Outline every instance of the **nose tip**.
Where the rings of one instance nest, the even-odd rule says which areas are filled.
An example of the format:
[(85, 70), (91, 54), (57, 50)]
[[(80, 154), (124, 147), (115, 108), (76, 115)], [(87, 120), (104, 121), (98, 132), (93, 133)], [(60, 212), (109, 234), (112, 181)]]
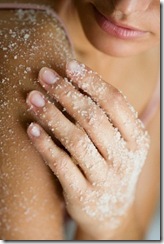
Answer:
[(115, 10), (121, 12), (125, 15), (128, 15), (135, 12), (143, 11), (147, 10), (148, 6), (149, 7), (151, 0), (112, 0), (113, 4)]

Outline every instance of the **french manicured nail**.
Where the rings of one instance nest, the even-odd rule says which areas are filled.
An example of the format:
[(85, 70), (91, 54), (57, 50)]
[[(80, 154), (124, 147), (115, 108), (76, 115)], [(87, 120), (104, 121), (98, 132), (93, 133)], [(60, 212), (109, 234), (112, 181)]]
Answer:
[(76, 60), (72, 60), (68, 62), (67, 65), (67, 69), (68, 73), (70, 73), (75, 76), (80, 76), (84, 75), (86, 71), (85, 66), (86, 65), (78, 63)]
[(70, 72), (75, 72), (73, 71), (79, 67), (79, 66), (78, 62), (76, 60), (72, 60), (67, 63), (67, 67)]
[(57, 74), (50, 69), (48, 68), (42, 68), (39, 73), (39, 75), (41, 79), (44, 83), (50, 84), (54, 84), (55, 82), (59, 80), (59, 78)]
[(30, 127), (29, 125), (29, 130), (28, 130), (31, 135), (35, 137), (39, 137), (41, 133), (39, 127), (33, 123), (31, 123)]
[(29, 96), (28, 99), (29, 102), (33, 105), (37, 107), (44, 107), (45, 106), (45, 102), (44, 98), (42, 94), (36, 91), (32, 91)]

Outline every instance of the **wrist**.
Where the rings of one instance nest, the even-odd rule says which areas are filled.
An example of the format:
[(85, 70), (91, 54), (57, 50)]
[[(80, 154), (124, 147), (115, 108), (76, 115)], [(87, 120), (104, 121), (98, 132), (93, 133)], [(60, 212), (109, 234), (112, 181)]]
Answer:
[(137, 240), (141, 240), (143, 236), (142, 233), (141, 229), (140, 229), (136, 218), (134, 206), (132, 206), (127, 212), (125, 216), (120, 219), (120, 225), (117, 227), (119, 228), (111, 229), (104, 223), (100, 224), (98, 224), (95, 228), (92, 224), (91, 227), (86, 228), (80, 227), (82, 226), (77, 226), (77, 229), (75, 239), (78, 240)]

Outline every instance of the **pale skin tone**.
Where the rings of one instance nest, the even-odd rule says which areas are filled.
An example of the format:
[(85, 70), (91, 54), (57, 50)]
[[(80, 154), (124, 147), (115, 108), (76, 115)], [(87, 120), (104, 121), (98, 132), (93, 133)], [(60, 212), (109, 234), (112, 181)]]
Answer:
[[(133, 197), (135, 184), (138, 177), (137, 167), (143, 164), (146, 156), (149, 142), (148, 136), (145, 133), (140, 122), (136, 120), (135, 114), (130, 109), (127, 102), (122, 95), (113, 87), (106, 84), (95, 74), (89, 74), (90, 70), (86, 68), (86, 75), (81, 77), (73, 72), (73, 69), (77, 69), (84, 68), (79, 63), (73, 61), (68, 63), (67, 68), (67, 73), (72, 82), (92, 97), (100, 105), (98, 106), (90, 99), (82, 94), (67, 81), (63, 79), (55, 73), (53, 79), (50, 70), (43, 69), (40, 73), (40, 82), (47, 92), (61, 103), (69, 114), (75, 119), (80, 126), (80, 128), (71, 123), (53, 104), (46, 101), (42, 94), (35, 91), (31, 92), (27, 98), (27, 102), (32, 111), (38, 116), (43, 124), (47, 124), (55, 136), (69, 152), (71, 156), (75, 159), (81, 170), (81, 172), (68, 155), (64, 151), (57, 147), (44, 131), (37, 126), (33, 124), (29, 127), (28, 132), (35, 146), (52, 170), (58, 176), (63, 188), (68, 211), (82, 229), (86, 231), (95, 239), (109, 239), (108, 230), (112, 233), (115, 228), (119, 226), (124, 210), (123, 205), (128, 205), (125, 209), (129, 208)], [(141, 156), (135, 163), (136, 157), (141, 152)], [(122, 113), (117, 109), (122, 106)], [(111, 117), (112, 123), (108, 119), (107, 115)], [(115, 130), (113, 126), (117, 127), (119, 132)], [(124, 138), (118, 140), (118, 136)], [(134, 154), (131, 159), (130, 153)], [(125, 121), (129, 121), (126, 126)], [(109, 107), (110, 102), (113, 106)], [(120, 122), (117, 120), (119, 115)], [(102, 113), (104, 109), (106, 114)], [(104, 88), (100, 94), (102, 87)], [(107, 208), (106, 212), (103, 208)], [(113, 187), (116, 192), (113, 192)]]
[[(55, 68), (47, 71), (51, 71), (58, 77), (51, 79), (51, 85), (48, 84), (48, 78), (44, 76), (46, 69), (41, 70), (38, 78), (40, 86), (44, 88), (41, 93), (34, 91), (29, 94), (26, 101), (37, 123), (32, 123), (28, 129), (28, 134), (36, 148), (58, 178), (63, 188), (67, 209), (71, 216), (77, 223), (78, 227), (77, 238), (82, 239), (121, 239), (141, 239), (146, 229), (158, 198), (159, 174), (159, 110), (154, 117), (147, 126), (151, 141), (149, 152), (146, 161), (148, 139), (144, 129), (135, 117), (127, 102), (118, 89), (122, 90), (130, 102), (138, 112), (140, 117), (146, 105), (150, 99), (158, 77), (159, 67), (159, 33), (158, 29), (159, 1), (145, 1), (143, 6), (143, 1), (138, 1), (133, 5), (134, 1), (113, 1), (119, 10), (126, 12), (129, 23), (138, 25), (145, 30), (150, 31), (145, 43), (145, 39), (137, 43), (128, 40), (128, 49), (125, 41), (109, 37), (93, 23), (93, 19), (89, 19), (87, 25), (82, 17), (89, 1), (78, 1), (78, 6), (74, 7), (73, 1), (63, 1), (63, 3), (57, 1), (51, 5), (57, 9), (59, 14), (66, 24), (72, 38), (76, 53), (76, 58), (98, 72), (102, 77), (94, 73), (76, 74), (70, 70), (71, 63), (67, 62), (66, 71), (61, 75)], [(57, 212), (59, 221), (57, 226), (53, 218), (51, 223), (46, 222), (46, 229), (56, 228), (56, 233), (47, 232), (42, 224), (43, 234), (48, 239), (62, 239), (62, 213), (57, 209), (60, 204), (55, 196), (50, 198), (52, 213)], [(105, 192), (113, 197), (117, 197), (117, 202), (108, 200), (109, 208), (112, 208), (112, 214), (109, 210), (103, 215), (99, 207), (105, 208), (97, 204), (98, 200)], [(118, 128), (118, 130), (126, 144), (122, 152), (128, 165), (124, 166), (123, 156), (118, 157), (119, 143), (110, 145), (115, 140), (114, 127)], [(137, 151), (144, 155), (135, 164), (143, 169), (140, 176), (135, 166), (129, 168), (131, 161), (126, 152), (128, 150)], [(71, 121), (42, 95), (48, 91), (53, 101), (58, 100), (75, 121), (75, 124)], [(45, 169), (38, 154), (30, 155), (31, 161), (35, 160), (36, 165), (33, 171), (36, 177), (43, 177)], [(112, 9), (108, 1), (101, 6), (102, 1), (91, 1), (103, 11), (107, 9), (104, 14), (111, 13)], [(52, 133), (52, 138), (56, 137), (67, 150), (69, 154), (54, 143), (47, 133), (48, 126)], [(119, 216), (121, 200), (111, 189), (115, 192), (119, 191), (127, 206)], [(55, 185), (49, 177), (49, 185), (46, 190), (47, 196), (53, 196), (51, 190)], [(26, 238), (36, 238), (37, 228), (32, 231), (29, 227), (27, 222), (27, 230), (33, 233)], [(45, 216), (51, 213), (45, 208), (38, 216)], [(90, 101), (81, 93), (82, 89), (90, 95)], [(123, 189), (120, 185), (120, 178), (122, 182), (127, 180), (131, 184), (125, 184)], [(41, 190), (37, 199), (42, 201), (45, 197)], [(62, 78), (66, 77), (71, 79), (76, 88)], [(152, 30), (149, 29), (149, 22), (154, 16)], [(88, 213), (91, 208), (95, 214), (94, 218)], [(101, 43), (110, 42), (111, 49)], [(13, 239), (6, 230), (6, 239)], [(80, 25), (79, 15), (86, 35), (86, 37)], [(36, 222), (42, 223), (42, 217), (37, 217)], [(138, 136), (143, 138), (137, 146)], [(25, 136), (19, 127), (18, 134)], [(9, 197), (5, 204), (10, 208)], [(77, 36), (73, 33), (74, 29), (78, 30)], [(29, 181), (29, 186), (37, 183)], [(16, 238), (22, 239), (18, 232)], [(27, 190), (25, 194), (29, 200), (28, 191)], [(14, 222), (14, 215), (9, 224)], [(112, 152), (114, 157), (108, 158)], [(38, 185), (45, 183), (43, 179)], [(129, 121), (127, 127), (124, 122)], [(25, 171), (21, 165), (21, 172)], [(133, 181), (130, 176), (134, 174)], [(105, 87), (101, 92), (100, 96), (101, 87)], [(44, 124), (44, 130), (40, 125)], [(138, 21), (139, 17), (143, 21)], [(88, 144), (90, 148), (87, 152)], [(57, 238), (57, 233), (61, 233)], [(12, 71), (10, 77), (12, 78)]]

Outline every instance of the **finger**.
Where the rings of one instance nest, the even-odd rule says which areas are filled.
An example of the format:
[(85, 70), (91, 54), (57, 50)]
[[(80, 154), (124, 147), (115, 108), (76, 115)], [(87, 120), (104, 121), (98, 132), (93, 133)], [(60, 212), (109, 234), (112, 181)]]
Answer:
[(109, 159), (109, 150), (108, 150), (113, 142), (113, 137), (115, 136), (116, 132), (113, 127), (105, 113), (103, 111), (90, 97), (86, 96), (73, 87), (71, 83), (59, 76), (53, 71), (45, 68), (40, 71), (39, 80), (42, 85), (48, 92), (52, 96), (59, 101), (66, 110), (85, 130), (101, 154), (105, 159)]
[[(45, 99), (41, 93), (36, 91), (32, 91), (28, 96), (27, 101), (28, 105), (32, 107), (31, 108), (37, 115), (41, 123), (48, 126), (49, 128), (55, 136), (69, 152), (72, 156), (77, 161), (84, 173), (87, 178), (91, 181), (101, 181), (107, 171), (107, 166), (104, 160), (95, 147), (84, 131), (79, 128), (65, 117), (53, 104)], [(98, 173), (102, 170), (102, 175)], [(39, 100), (43, 100), (42, 102)]]
[(84, 191), (87, 185), (86, 181), (84, 177), (80, 171), (74, 164), (68, 154), (61, 149), (55, 144), (54, 143), (50, 137), (38, 124), (34, 123), (33, 123), (28, 127), (27, 132), (35, 147), (45, 161), (57, 177), (58, 177), (61, 184), (63, 188), (68, 194), (72, 194), (72, 191)]
[(117, 89), (103, 81), (99, 75), (91, 70), (83, 64), (80, 63), (74, 60), (73, 60), (67, 64), (67, 73), (71, 80), (81, 89), (92, 97), (94, 101), (96, 101), (100, 106), (107, 114), (111, 120), (114, 126), (119, 129), (123, 138), (132, 144), (134, 144), (134, 140), (142, 131), (142, 127), (141, 123), (137, 119), (137, 115), (133, 108), (128, 103), (125, 97)]

